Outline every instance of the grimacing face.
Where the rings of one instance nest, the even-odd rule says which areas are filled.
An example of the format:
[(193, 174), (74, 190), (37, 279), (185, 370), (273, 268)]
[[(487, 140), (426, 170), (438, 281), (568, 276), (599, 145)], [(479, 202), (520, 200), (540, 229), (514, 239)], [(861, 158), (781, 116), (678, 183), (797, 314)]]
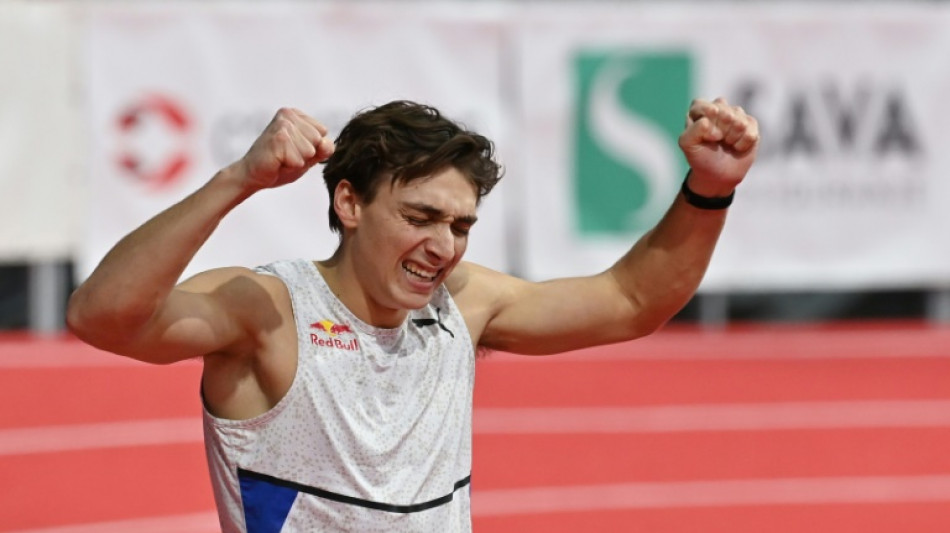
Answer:
[(356, 225), (347, 245), (353, 255), (353, 265), (362, 286), (366, 301), (374, 316), (404, 317), (407, 310), (421, 308), (428, 304), (435, 290), (448, 276), (462, 258), (467, 247), (469, 232), (476, 221), (477, 189), (458, 169), (450, 167), (429, 177), (406, 182), (380, 186), (374, 199), (368, 203), (358, 203)]

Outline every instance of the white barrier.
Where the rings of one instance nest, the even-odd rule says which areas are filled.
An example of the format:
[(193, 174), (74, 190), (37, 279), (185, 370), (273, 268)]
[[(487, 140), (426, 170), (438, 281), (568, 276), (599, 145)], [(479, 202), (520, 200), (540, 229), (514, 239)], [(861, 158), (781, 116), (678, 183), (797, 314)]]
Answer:
[(0, 263), (59, 260), (69, 257), (77, 245), (78, 235), (74, 230), (77, 218), (75, 176), (82, 171), (79, 158), (83, 151), (79, 119), (79, 103), (75, 95), (76, 67), (72, 46), (75, 26), (63, 6), (54, 2), (0, 2), (0, 65), (4, 66), (0, 79)]
[[(948, 152), (941, 139), (950, 69), (943, 57), (950, 46), (950, 8), (937, 4), (822, 5), (507, 3), (398, 3), (134, 3), (43, 4), (45, 8), (14, 2), (0, 5), (0, 58), (41, 81), (0, 86), (0, 213), (0, 259), (76, 256), (81, 278), (126, 231), (197, 187), (221, 166), (239, 156), (277, 107), (292, 103), (337, 128), (357, 109), (398, 97), (429, 101), (496, 139), (509, 176), (483, 206), (468, 258), (536, 279), (593, 272), (609, 265), (657, 218), (675, 193), (685, 168), (674, 142), (690, 97), (724, 95), (760, 118), (764, 138), (760, 158), (740, 192), (702, 290), (820, 290), (943, 286), (950, 283), (950, 246), (945, 246)], [(337, 242), (325, 228), (326, 194), (316, 171), (299, 184), (254, 198), (231, 215), (197, 258), (192, 270), (227, 264), (255, 264), (286, 255), (326, 256)], [(69, 188), (67, 177), (77, 169), (76, 147), (85, 155), (88, 201)], [(69, 70), (79, 75), (87, 136), (75, 137), (76, 111)], [(28, 13), (45, 26), (37, 34), (5, 15)], [(57, 39), (48, 39), (46, 27), (60, 27)], [(55, 68), (35, 70), (39, 56)], [(10, 43), (36, 42), (38, 47), (6, 46)], [(54, 131), (37, 124), (66, 124)], [(81, 50), (78, 64), (67, 50)]]

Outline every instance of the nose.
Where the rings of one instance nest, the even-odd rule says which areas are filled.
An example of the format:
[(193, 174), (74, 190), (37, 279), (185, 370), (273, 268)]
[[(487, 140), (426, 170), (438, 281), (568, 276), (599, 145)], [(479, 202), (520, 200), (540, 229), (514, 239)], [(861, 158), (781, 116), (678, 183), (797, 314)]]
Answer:
[(455, 237), (449, 225), (439, 225), (434, 227), (432, 234), (427, 241), (426, 250), (433, 257), (441, 261), (445, 261), (449, 260), (454, 256), (455, 250)]

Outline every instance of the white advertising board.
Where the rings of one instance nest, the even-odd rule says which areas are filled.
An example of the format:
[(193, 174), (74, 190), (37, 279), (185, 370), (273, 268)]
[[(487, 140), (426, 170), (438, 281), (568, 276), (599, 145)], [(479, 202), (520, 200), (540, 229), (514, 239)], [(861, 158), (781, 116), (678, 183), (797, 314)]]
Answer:
[[(400, 98), (429, 104), (496, 141), (503, 161), (507, 114), (502, 106), (500, 55), (504, 37), (498, 15), (490, 9), (466, 9), (463, 16), (450, 6), (355, 3), (102, 3), (90, 8), (84, 24), (84, 83), (91, 127), (90, 195), (77, 266), (77, 276), (85, 277), (117, 240), (150, 217), (184, 197), (243, 154), (280, 106), (298, 107), (327, 125), (333, 137), (356, 111)], [(255, 195), (227, 216), (184, 274), (227, 265), (252, 266), (288, 257), (329, 258), (338, 242), (327, 226), (328, 196), (317, 166), (295, 184)], [(504, 182), (482, 203), (467, 258), (502, 270), (506, 267)]]
[(950, 199), (950, 157), (943, 118), (950, 112), (950, 70), (950, 11), (938, 4), (880, 4), (871, 9), (859, 4), (609, 4), (531, 4), (520, 14), (516, 40), (521, 72), (526, 189), (525, 273), (539, 279), (588, 273), (607, 268), (659, 217), (675, 195), (687, 167), (675, 143), (691, 98), (724, 96), (759, 118), (763, 138), (758, 161), (740, 189), (702, 291), (846, 289), (946, 285), (950, 278), (950, 213), (945, 206)]
[(0, 3), (0, 65), (4, 66), (0, 79), (0, 262), (25, 262), (69, 259), (78, 236), (75, 231), (76, 177), (81, 171), (80, 164), (83, 147), (80, 134), (79, 107), (75, 92), (74, 24), (67, 10), (57, 4), (14, 1)]

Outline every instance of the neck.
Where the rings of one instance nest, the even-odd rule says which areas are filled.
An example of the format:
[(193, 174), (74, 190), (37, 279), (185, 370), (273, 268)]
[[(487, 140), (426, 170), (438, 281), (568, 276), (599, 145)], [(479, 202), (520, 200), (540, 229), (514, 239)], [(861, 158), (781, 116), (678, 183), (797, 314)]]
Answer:
[(352, 255), (345, 252), (342, 243), (330, 258), (315, 263), (331, 291), (357, 318), (372, 326), (382, 328), (395, 328), (400, 326), (408, 316), (409, 310), (386, 309), (372, 301), (368, 289), (360, 281), (361, 277), (355, 267)]

